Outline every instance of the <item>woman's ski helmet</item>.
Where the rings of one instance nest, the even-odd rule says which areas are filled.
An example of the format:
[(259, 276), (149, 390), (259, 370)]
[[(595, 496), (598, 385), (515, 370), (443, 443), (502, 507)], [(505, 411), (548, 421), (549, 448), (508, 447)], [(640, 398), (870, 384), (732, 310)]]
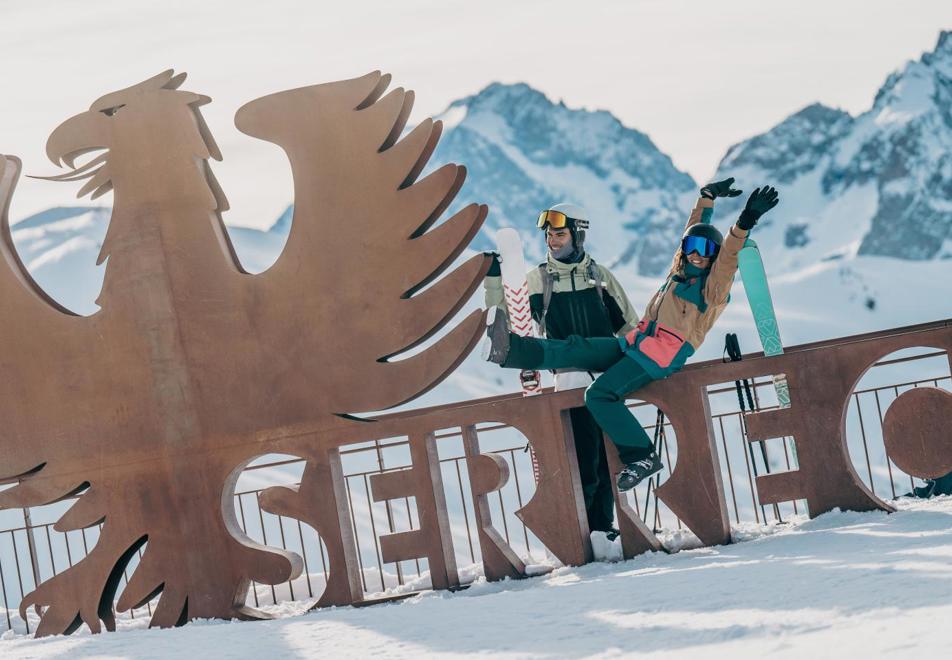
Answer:
[(692, 250), (685, 244), (694, 242), (687, 240), (692, 238), (697, 239), (701, 239), (714, 245), (714, 249), (712, 254), (699, 250), (699, 255), (716, 259), (723, 241), (723, 237), (721, 233), (717, 228), (710, 224), (702, 223), (697, 223), (689, 227), (683, 234), (681, 243), (682, 255), (686, 257)]

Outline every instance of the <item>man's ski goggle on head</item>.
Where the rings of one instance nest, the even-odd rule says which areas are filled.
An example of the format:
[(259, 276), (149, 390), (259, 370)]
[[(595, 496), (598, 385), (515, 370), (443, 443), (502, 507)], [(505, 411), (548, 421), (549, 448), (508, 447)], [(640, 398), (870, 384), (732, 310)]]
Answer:
[(549, 227), (556, 229), (569, 228), (574, 225), (578, 229), (587, 229), (588, 224), (587, 221), (572, 218), (559, 211), (551, 210), (547, 210), (540, 213), (537, 223), (537, 227), (542, 229)]
[(715, 256), (719, 250), (719, 246), (715, 242), (700, 236), (687, 236), (682, 239), (682, 253), (686, 256), (696, 251), (702, 257), (709, 258)]

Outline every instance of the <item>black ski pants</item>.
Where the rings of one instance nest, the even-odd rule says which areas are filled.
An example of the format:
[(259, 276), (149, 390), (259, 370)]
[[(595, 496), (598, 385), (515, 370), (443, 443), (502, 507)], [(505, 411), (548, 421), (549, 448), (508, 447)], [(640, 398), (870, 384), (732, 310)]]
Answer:
[(569, 411), (574, 438), (577, 460), (590, 531), (609, 531), (612, 527), (614, 512), (614, 500), (611, 475), (601, 429), (592, 415), (586, 408), (574, 408)]

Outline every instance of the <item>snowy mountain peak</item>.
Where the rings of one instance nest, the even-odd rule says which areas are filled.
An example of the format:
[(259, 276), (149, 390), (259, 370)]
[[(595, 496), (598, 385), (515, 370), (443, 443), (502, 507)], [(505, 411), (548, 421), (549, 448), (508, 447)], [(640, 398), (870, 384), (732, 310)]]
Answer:
[(527, 108), (533, 106), (548, 106), (552, 102), (540, 91), (523, 82), (511, 84), (493, 82), (474, 95), (456, 101), (449, 107), (464, 106), (475, 112), (484, 111), (493, 112), (507, 116), (516, 108)]
[[(477, 94), (454, 102), (447, 111), (447, 126), (451, 128), (465, 122), (469, 128), (492, 140), (502, 139), (517, 144), (527, 157), (535, 163), (560, 166), (575, 164), (590, 169), (604, 179), (617, 169), (635, 178), (654, 185), (666, 183), (673, 173), (680, 174), (684, 186), (694, 188), (691, 177), (675, 169), (669, 157), (660, 152), (648, 136), (638, 130), (624, 126), (611, 112), (569, 108), (561, 101), (553, 102), (543, 93), (524, 83), (504, 84), (496, 82), (489, 85)], [(465, 120), (459, 114), (460, 109), (466, 109)]]
[[(768, 222), (778, 224), (786, 233), (777, 241), (787, 249), (820, 243), (831, 258), (874, 255), (916, 260), (952, 257), (952, 142), (952, 32), (942, 32), (935, 49), (887, 76), (868, 111), (856, 117), (814, 103), (766, 132), (731, 148), (720, 165), (718, 176), (735, 176), (747, 186), (769, 181), (780, 184), (784, 204)], [(790, 266), (799, 261), (787, 252), (776, 259), (790, 259)]]
[(921, 59), (922, 64), (933, 67), (948, 77), (952, 77), (952, 30), (943, 30), (939, 35), (935, 49), (931, 52), (924, 53)]
[(789, 117), (768, 132), (731, 147), (722, 161), (719, 169), (726, 170), (746, 166), (759, 168), (771, 172), (773, 181), (780, 184), (789, 183), (815, 166), (817, 159), (822, 157), (830, 148), (851, 126), (853, 118), (846, 112), (817, 103), (813, 103)]
[(609, 112), (570, 108), (528, 85), (493, 83), (474, 95), (455, 102), (438, 118), (444, 121), (444, 135), (431, 163), (431, 168), (446, 162), (465, 162), (470, 173), (456, 206), (473, 200), (488, 203), (492, 212), (477, 241), (478, 248), (492, 248), (492, 235), (498, 227), (513, 226), (522, 231), (532, 258), (540, 259), (544, 250), (533, 222), (540, 210), (560, 201), (571, 201), (588, 208), (592, 221), (588, 247), (604, 263), (616, 261), (634, 264), (643, 274), (657, 274), (668, 264), (670, 247), (676, 240), (675, 232), (687, 208), (696, 185), (690, 176), (674, 167), (670, 157), (660, 151), (644, 133), (625, 126)]
[(918, 61), (909, 62), (902, 69), (891, 74), (878, 92), (874, 101), (875, 121), (880, 126), (903, 125), (934, 110), (937, 106), (945, 108), (947, 114), (949, 110), (949, 94), (952, 83), (952, 33), (945, 31), (940, 36), (934, 51), (925, 53)]
[(796, 113), (786, 120), (783, 124), (795, 120), (799, 120), (814, 125), (829, 125), (851, 117), (847, 112), (827, 106), (819, 102), (815, 102)]

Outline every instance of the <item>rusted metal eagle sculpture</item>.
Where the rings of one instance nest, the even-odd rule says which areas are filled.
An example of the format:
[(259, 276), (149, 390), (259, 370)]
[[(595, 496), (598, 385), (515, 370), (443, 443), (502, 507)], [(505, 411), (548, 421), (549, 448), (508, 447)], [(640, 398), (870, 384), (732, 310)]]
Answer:
[[(295, 555), (256, 544), (239, 530), (232, 502), (233, 485), (243, 467), (256, 457), (275, 450), (263, 430), (334, 422), (351, 412), (382, 410), (415, 398), (447, 377), (479, 340), (484, 313), (476, 310), (431, 346), (406, 359), (390, 360), (444, 329), (480, 283), (490, 263), (478, 255), (442, 277), (482, 225), (488, 208), (474, 203), (434, 227), (463, 184), (465, 168), (449, 164), (416, 181), (440, 138), (441, 124), (427, 119), (403, 136), (414, 96), (400, 87), (385, 94), (391, 78), (378, 72), (355, 79), (289, 90), (255, 100), (238, 110), (235, 123), (243, 133), (280, 145), (287, 154), (294, 180), (295, 216), (286, 247), (272, 268), (255, 276), (242, 271), (220, 217), (228, 205), (208, 163), (222, 157), (199, 110), (210, 98), (180, 89), (186, 75), (168, 71), (141, 83), (106, 95), (56, 128), (47, 143), (48, 158), (71, 169), (55, 181), (84, 181), (79, 195), (114, 192), (114, 208), (99, 260), (107, 262), (98, 313), (76, 316), (53, 301), (31, 278), (13, 248), (6, 211), (21, 168), (17, 158), (0, 156), (0, 202), (3, 212), (0, 343), (15, 350), (0, 350), (0, 483), (16, 483), (0, 493), (0, 507), (38, 506), (82, 494), (54, 526), (61, 532), (103, 524), (98, 544), (83, 561), (46, 581), (22, 601), (21, 612), (33, 605), (43, 614), (37, 635), (71, 632), (84, 622), (94, 631), (115, 626), (113, 610), (134, 608), (160, 595), (151, 623), (165, 627), (196, 617), (263, 617), (244, 606), (250, 580), (273, 585), (298, 575), (303, 568)], [(130, 557), (146, 544), (144, 556), (121, 594), (116, 592)]]

